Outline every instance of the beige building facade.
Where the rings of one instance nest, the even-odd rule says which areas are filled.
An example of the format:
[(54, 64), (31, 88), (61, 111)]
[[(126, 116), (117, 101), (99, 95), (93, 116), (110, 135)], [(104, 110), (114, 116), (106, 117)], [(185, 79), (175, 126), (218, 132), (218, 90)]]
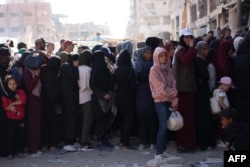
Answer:
[(130, 9), (131, 13), (130, 18), (130, 23), (128, 27), (134, 27), (130, 30), (131, 34), (142, 40), (149, 36), (156, 36), (164, 39), (165, 40), (178, 40), (180, 35), (181, 30), (185, 28), (191, 28), (193, 31), (195, 36), (201, 36), (211, 30), (215, 30), (218, 26), (222, 29), (229, 28), (232, 30), (232, 37), (235, 31), (239, 27), (243, 29), (250, 25), (250, 19), (249, 15), (250, 7), (250, 0), (154, 0), (156, 1), (148, 0), (130, 0)]
[(169, 0), (168, 1), (164, 0), (130, 0), (130, 21), (128, 25), (127, 36), (132, 39), (141, 40), (145, 39), (149, 36), (156, 36), (161, 38), (165, 40), (169, 40), (171, 38), (170, 35), (170, 20), (171, 10), (170, 6), (171, 4)]
[[(242, 21), (242, 17), (238, 17), (247, 14), (241, 10), (243, 9), (247, 9), (249, 10), (249, 6), (246, 4), (249, 4), (249, 1), (235, 0), (185, 0), (183, 4), (182, 10), (180, 13), (184, 14), (186, 9), (188, 17), (186, 24), (182, 25), (179, 29), (179, 31), (183, 28), (188, 27), (192, 29), (196, 37), (197, 36), (201, 36), (211, 30), (215, 30), (218, 26), (222, 29), (229, 28), (232, 30), (232, 35), (234, 35), (235, 30), (240, 27), (242, 28), (249, 25), (248, 21)], [(173, 39), (178, 39), (178, 35), (175, 35), (177, 36)], [(176, 18), (172, 16), (173, 20)], [(249, 20), (249, 16), (248, 16), (247, 20)], [(239, 25), (239, 19), (241, 23)], [(249, 12), (248, 13), (247, 15), (249, 15)]]

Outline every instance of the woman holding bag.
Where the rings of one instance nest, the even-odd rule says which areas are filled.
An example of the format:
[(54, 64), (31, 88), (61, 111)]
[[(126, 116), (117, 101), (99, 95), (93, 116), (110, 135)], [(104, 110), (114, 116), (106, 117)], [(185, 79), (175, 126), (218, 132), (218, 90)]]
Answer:
[(170, 58), (167, 52), (164, 48), (160, 47), (157, 47), (154, 52), (153, 56), (154, 64), (150, 70), (149, 79), (150, 88), (151, 90), (155, 105), (158, 117), (159, 125), (157, 136), (156, 150), (155, 161), (156, 164), (161, 163), (161, 162), (164, 158), (163, 154), (166, 149), (167, 145), (167, 119), (168, 121), (170, 111), (169, 110), (170, 106), (175, 111), (177, 110), (178, 102), (176, 86), (174, 77), (172, 71), (170, 67)]

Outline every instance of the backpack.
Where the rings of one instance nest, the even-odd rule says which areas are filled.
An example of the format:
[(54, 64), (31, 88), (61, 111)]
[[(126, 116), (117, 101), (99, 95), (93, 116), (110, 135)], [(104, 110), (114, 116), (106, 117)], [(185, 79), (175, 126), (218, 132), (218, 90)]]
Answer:
[(32, 69), (35, 69), (40, 68), (41, 64), (42, 66), (43, 60), (43, 56), (38, 53), (40, 52), (34, 51), (32, 52), (28, 55), (27, 56), (24, 61), (24, 63), (23, 63), (25, 67)]

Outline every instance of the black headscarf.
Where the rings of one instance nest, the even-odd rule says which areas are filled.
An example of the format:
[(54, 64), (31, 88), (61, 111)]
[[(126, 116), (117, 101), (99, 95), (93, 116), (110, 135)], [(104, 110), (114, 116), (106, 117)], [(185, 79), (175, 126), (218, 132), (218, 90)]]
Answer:
[(67, 62), (71, 65), (73, 65), (73, 61), (75, 61), (79, 59), (79, 55), (77, 54), (69, 54), (69, 57)]
[(92, 65), (92, 61), (93, 57), (92, 52), (89, 50), (83, 50), (79, 56), (79, 65), (83, 65), (90, 66)]
[(132, 65), (130, 55), (128, 51), (127, 50), (123, 50), (119, 55), (117, 62), (117, 65), (118, 67), (123, 66), (127, 66), (132, 67)]
[(50, 71), (52, 70), (59, 71), (61, 67), (61, 58), (58, 56), (52, 56), (49, 60), (47, 66), (47, 70)]
[(107, 93), (108, 93), (113, 90), (113, 79), (111, 74), (107, 66), (107, 64), (105, 61), (105, 56), (103, 52), (101, 51), (95, 51), (93, 55), (93, 67), (91, 71), (90, 84), (91, 88), (96, 96), (102, 98)]
[(108, 70), (106, 61), (105, 60), (105, 55), (102, 51), (98, 50), (99, 51), (94, 52), (93, 57), (93, 68), (99, 71), (100, 69), (100, 71), (104, 70), (104, 71)]
[[(6, 71), (9, 65), (10, 59), (10, 55), (9, 48), (6, 46), (2, 44), (1, 43), (0, 52), (0, 76), (1, 80), (0, 87), (0, 98), (3, 95), (7, 97), (12, 100), (16, 99), (15, 98), (15, 95), (16, 93), (8, 88), (7, 84), (4, 81), (6, 74), (7, 76), (7, 71)], [(2, 104), (1, 102), (0, 104)]]
[(158, 37), (148, 37), (146, 40), (146, 45), (151, 47), (154, 52), (155, 48), (159, 46), (160, 40)]
[(237, 51), (237, 55), (244, 54), (245, 55), (249, 55), (250, 53), (250, 38), (246, 38), (246, 40), (245, 38), (239, 47)]
[(0, 66), (6, 68), (9, 66), (10, 59), (10, 55), (11, 55), (8, 48), (6, 47), (0, 47)]
[(91, 52), (92, 51), (93, 54), (94, 52), (101, 49), (102, 47), (102, 45), (96, 45), (92, 48)]

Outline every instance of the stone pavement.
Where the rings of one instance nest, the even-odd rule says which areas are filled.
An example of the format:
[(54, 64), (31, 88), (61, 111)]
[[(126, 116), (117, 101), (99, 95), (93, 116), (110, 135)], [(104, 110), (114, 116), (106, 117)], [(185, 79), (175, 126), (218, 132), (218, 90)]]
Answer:
[[(42, 154), (40, 157), (34, 158), (29, 155), (22, 159), (16, 157), (12, 160), (8, 160), (5, 158), (0, 158), (0, 167), (151, 167), (150, 164), (154, 158), (155, 150), (144, 149), (146, 150), (114, 150), (109, 152), (107, 151), (100, 151), (98, 150), (82, 152), (70, 152), (59, 156), (46, 154)], [(202, 160), (203, 163), (206, 159), (219, 161), (221, 162), (223, 158), (223, 148), (216, 148), (212, 150), (208, 150), (202, 152), (198, 150), (193, 153), (178, 153), (174, 144), (168, 144), (168, 153), (174, 155), (157, 167), (190, 167), (190, 164), (195, 162), (199, 165)], [(205, 167), (201, 165), (200, 165), (200, 167)]]

